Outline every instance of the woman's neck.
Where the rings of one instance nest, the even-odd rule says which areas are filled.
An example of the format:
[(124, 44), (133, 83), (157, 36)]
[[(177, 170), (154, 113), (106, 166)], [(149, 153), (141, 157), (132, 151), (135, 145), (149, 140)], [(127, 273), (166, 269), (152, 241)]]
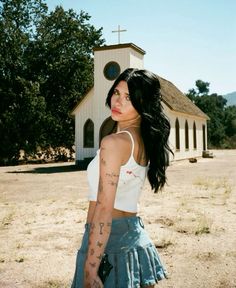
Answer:
[(141, 122), (138, 118), (138, 121), (136, 118), (134, 122), (134, 120), (129, 121), (119, 122), (117, 128), (119, 129), (117, 129), (118, 131), (125, 130), (131, 128), (140, 128), (140, 124)]

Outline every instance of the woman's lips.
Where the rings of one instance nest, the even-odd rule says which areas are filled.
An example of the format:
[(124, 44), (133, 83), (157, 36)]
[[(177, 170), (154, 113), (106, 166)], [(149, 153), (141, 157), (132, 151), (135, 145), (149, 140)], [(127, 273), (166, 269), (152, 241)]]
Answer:
[(111, 109), (112, 113), (122, 114), (118, 109), (114, 108)]

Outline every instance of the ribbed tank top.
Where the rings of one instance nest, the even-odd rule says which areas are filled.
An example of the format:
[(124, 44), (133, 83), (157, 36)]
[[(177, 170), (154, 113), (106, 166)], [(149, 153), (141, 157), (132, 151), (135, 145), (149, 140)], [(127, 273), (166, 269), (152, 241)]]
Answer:
[[(138, 164), (135, 160), (133, 155), (134, 151), (134, 141), (132, 135), (129, 131), (124, 130), (116, 133), (126, 133), (131, 137), (132, 147), (131, 154), (126, 164), (122, 165), (120, 169), (120, 172), (115, 199), (114, 208), (119, 210), (136, 213), (138, 210), (138, 203), (147, 173), (147, 166), (142, 166)], [(99, 180), (99, 170), (100, 148), (93, 160), (89, 164), (87, 170), (87, 174), (89, 186), (89, 193), (88, 197), (89, 201), (96, 201), (97, 199), (98, 188)]]

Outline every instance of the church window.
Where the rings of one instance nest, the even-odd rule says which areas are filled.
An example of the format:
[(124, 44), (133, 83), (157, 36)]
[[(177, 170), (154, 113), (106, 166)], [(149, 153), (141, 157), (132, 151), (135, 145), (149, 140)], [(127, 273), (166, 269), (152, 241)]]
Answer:
[(180, 150), (180, 130), (178, 117), (175, 122), (175, 136), (176, 150)]
[(193, 148), (196, 149), (197, 147), (197, 141), (196, 126), (195, 122), (194, 120), (193, 127)]
[(84, 148), (93, 148), (94, 146), (94, 124), (92, 120), (90, 119), (89, 119), (85, 122), (83, 132), (84, 145)]
[(119, 76), (121, 69), (120, 71), (120, 67), (118, 63), (113, 61), (112, 61), (108, 63), (107, 63), (104, 68), (104, 77), (105, 75), (106, 79), (110, 80), (114, 80)]
[(189, 129), (187, 119), (185, 122), (185, 149), (188, 150), (189, 148)]

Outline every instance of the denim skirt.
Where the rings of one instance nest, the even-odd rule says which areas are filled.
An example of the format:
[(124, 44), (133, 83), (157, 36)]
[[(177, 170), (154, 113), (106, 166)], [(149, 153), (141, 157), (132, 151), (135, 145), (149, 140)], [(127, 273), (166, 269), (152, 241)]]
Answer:
[[(104, 284), (104, 288), (135, 288), (153, 285), (159, 281), (167, 277), (166, 271), (162, 264), (156, 248), (150, 239), (145, 229), (141, 218), (136, 216), (132, 217), (126, 217), (112, 220), (111, 232), (104, 252), (108, 255), (108, 260), (113, 267)], [(88, 242), (90, 225), (86, 224), (81, 246), (77, 254), (75, 274), (71, 288), (84, 288), (83, 285), (84, 264), (86, 259), (86, 255), (88, 247)]]

